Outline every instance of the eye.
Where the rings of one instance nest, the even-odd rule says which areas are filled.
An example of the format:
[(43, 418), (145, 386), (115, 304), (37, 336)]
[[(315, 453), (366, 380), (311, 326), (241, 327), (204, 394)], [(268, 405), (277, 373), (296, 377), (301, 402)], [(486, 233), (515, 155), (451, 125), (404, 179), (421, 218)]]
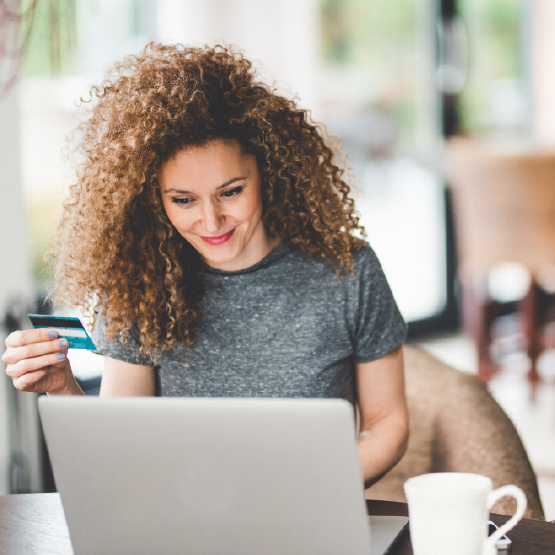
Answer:
[(171, 202), (180, 205), (187, 205), (191, 203), (193, 199), (187, 198), (172, 197)]
[(239, 186), (234, 188), (224, 191), (221, 196), (227, 198), (235, 198), (238, 194), (242, 192), (243, 188), (242, 186)]

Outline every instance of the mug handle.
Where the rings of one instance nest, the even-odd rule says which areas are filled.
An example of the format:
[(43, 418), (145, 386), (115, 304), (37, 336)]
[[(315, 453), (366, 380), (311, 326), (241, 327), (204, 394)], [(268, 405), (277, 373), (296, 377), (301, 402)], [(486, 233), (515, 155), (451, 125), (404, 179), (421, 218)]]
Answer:
[(484, 545), (484, 555), (492, 555), (497, 553), (496, 542), (515, 526), (522, 518), (527, 508), (527, 498), (523, 491), (518, 487), (514, 485), (506, 485), (491, 492), (488, 497), (488, 511), (494, 504), (494, 503), (503, 497), (508, 496), (513, 497), (517, 503), (517, 508), (515, 514), (504, 524), (497, 529), (486, 541)]

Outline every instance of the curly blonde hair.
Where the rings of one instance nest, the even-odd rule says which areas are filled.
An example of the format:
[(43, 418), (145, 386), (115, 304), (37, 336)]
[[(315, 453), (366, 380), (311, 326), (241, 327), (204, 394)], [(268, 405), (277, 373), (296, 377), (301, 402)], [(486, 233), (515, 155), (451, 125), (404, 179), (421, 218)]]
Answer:
[(355, 212), (349, 186), (342, 178), (344, 172), (334, 161), (334, 153), (325, 141), (323, 128), (310, 122), (309, 114), (256, 79), (250, 62), (235, 50), (222, 46), (199, 48), (149, 43), (142, 52), (116, 65), (111, 79), (91, 89), (91, 116), (81, 127), (80, 152), (85, 156), (77, 169), (77, 181), (71, 188), (51, 255), (57, 257), (55, 301), (75, 308), (84, 306), (93, 317), (101, 310), (106, 319), (108, 337), (120, 336), (124, 342), (133, 326), (140, 332), (141, 354), (153, 357), (155, 353), (172, 348), (178, 342), (193, 343), (195, 326), (203, 318), (199, 305), (203, 294), (203, 263), (197, 252), (182, 238), (169, 221), (162, 204), (157, 178), (163, 163), (183, 149), (220, 139), (237, 141), (245, 151), (255, 155), (262, 175), (263, 221), (268, 236), (288, 241), (303, 253), (324, 257), (338, 274), (354, 273), (353, 252), (360, 249), (362, 242), (352, 234), (356, 230), (364, 231)]

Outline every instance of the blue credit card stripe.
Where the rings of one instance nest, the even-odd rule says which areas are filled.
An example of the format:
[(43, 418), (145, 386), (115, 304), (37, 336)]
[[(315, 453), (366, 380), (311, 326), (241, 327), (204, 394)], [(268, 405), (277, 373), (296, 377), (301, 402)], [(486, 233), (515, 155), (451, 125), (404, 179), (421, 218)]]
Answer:
[(70, 348), (83, 348), (87, 349), (96, 350), (94, 343), (88, 338), (78, 338), (68, 337), (69, 345)]

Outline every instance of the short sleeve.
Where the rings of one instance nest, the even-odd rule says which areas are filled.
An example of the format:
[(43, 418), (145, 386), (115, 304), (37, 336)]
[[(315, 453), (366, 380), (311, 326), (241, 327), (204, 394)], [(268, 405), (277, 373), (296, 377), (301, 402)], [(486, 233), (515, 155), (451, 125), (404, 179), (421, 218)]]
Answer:
[(353, 342), (353, 353), (355, 363), (363, 363), (378, 359), (388, 354), (404, 342), (407, 332), (407, 326), (400, 313), (379, 261), (371, 247), (366, 246), (355, 255), (356, 272), (355, 276), (347, 278), (350, 334)]
[(96, 347), (96, 354), (106, 355), (112, 358), (133, 364), (141, 365), (154, 366), (150, 358), (142, 356), (139, 351), (140, 347), (139, 332), (134, 326), (130, 330), (126, 342), (122, 343), (118, 334), (112, 338), (106, 337), (106, 321), (102, 315), (98, 315), (95, 320), (95, 325), (91, 335), (92, 340)]

